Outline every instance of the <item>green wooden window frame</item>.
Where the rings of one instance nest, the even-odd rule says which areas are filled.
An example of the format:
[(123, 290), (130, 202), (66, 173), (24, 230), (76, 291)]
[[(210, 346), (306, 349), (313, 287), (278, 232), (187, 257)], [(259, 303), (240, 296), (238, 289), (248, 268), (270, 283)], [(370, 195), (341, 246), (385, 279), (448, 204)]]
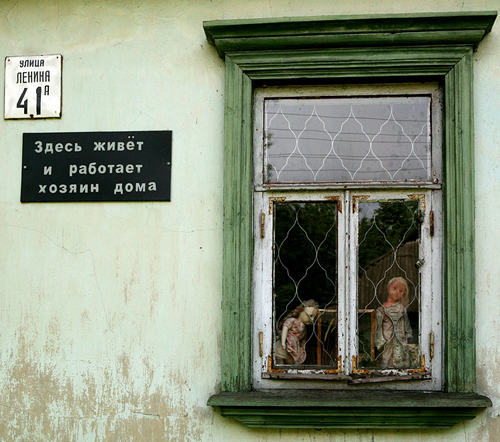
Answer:
[[(445, 428), (475, 416), (477, 410), (491, 405), (489, 398), (476, 394), (475, 327), (474, 186), (473, 79), (473, 51), (492, 28), (497, 12), (463, 12), (444, 14), (421, 14), (210, 21), (204, 23), (205, 34), (226, 63), (224, 187), (222, 391), (211, 397), (207, 404), (221, 408), (221, 414), (255, 427), (336, 428)], [(314, 392), (295, 390), (276, 392), (251, 391), (251, 320), (253, 235), (252, 228), (253, 175), (252, 170), (253, 88), (263, 84), (301, 84), (321, 81), (332, 82), (360, 81), (364, 82), (401, 81), (437, 80), (442, 82), (444, 90), (444, 260), (444, 313), (445, 391), (437, 392), (328, 390)]]

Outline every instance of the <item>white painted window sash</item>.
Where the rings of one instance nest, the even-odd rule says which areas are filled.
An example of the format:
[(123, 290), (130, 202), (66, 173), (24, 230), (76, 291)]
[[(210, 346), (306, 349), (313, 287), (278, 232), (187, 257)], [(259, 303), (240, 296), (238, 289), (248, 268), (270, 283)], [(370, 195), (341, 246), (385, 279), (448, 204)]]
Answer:
[[(399, 184), (381, 187), (376, 183), (352, 183), (347, 189), (343, 186), (301, 186), (291, 185), (269, 186), (263, 184), (264, 163), (262, 142), (264, 98), (270, 96), (320, 96), (325, 94), (324, 89), (279, 88), (256, 90), (254, 105), (254, 123), (255, 127), (254, 146), (254, 224), (255, 248), (253, 269), (252, 368), (253, 387), (257, 389), (271, 389), (378, 388), (374, 385), (352, 385), (345, 382), (345, 377), (353, 373), (353, 356), (358, 355), (357, 246), (358, 213), (352, 211), (354, 196), (369, 195), (370, 200), (402, 199), (411, 194), (425, 194), (425, 215), (421, 230), (421, 252), (425, 263), (421, 269), (421, 290), (419, 351), (425, 358), (425, 369), (432, 374), (431, 380), (409, 381), (392, 383), (384, 382), (381, 386), (386, 389), (440, 390), (443, 384), (442, 335), (442, 269), (443, 232), (441, 179), (442, 159), (434, 153), (441, 150), (441, 92), (432, 85), (432, 118), (433, 148), (432, 171), (433, 181), (423, 189)], [(342, 213), (338, 213), (337, 270), (338, 354), (342, 357), (342, 375), (337, 376), (339, 381), (328, 380), (324, 381), (270, 379), (263, 376), (270, 368), (267, 363), (272, 356), (274, 320), (273, 315), (273, 239), (274, 232), (273, 199), (288, 201), (323, 201), (332, 196), (338, 197), (342, 205)], [(378, 87), (356, 90), (347, 89), (344, 85), (327, 88), (329, 95), (350, 93), (360, 95), (377, 93)], [(408, 93), (407, 85), (393, 85), (394, 94)], [(434, 217), (434, 234), (431, 239), (431, 211)], [(430, 357), (432, 343), (434, 358)]]

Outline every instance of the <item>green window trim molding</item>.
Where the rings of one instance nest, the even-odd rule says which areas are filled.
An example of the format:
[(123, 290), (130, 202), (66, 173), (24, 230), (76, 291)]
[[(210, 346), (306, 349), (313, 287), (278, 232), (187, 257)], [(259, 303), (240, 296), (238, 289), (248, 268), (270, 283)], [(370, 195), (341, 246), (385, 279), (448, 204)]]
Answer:
[[(492, 28), (497, 12), (461, 12), (445, 14), (414, 14), (374, 16), (322, 17), (212, 21), (203, 23), (208, 41), (214, 45), (226, 64), (225, 113), (223, 278), (222, 383), (220, 392), (209, 399), (208, 405), (220, 407), (222, 415), (235, 418), (249, 426), (268, 427), (335, 428), (422, 428), (449, 427), (462, 420), (473, 418), (477, 410), (491, 406), (489, 398), (476, 394), (475, 330), (474, 182), (473, 83), (473, 51)], [(444, 85), (444, 223), (444, 313), (445, 391), (438, 392), (380, 391), (319, 391), (254, 392), (251, 385), (251, 319), (253, 235), (252, 230), (252, 179), (253, 88), (260, 84), (361, 81), (366, 83), (399, 80), (411, 81), (438, 80)]]

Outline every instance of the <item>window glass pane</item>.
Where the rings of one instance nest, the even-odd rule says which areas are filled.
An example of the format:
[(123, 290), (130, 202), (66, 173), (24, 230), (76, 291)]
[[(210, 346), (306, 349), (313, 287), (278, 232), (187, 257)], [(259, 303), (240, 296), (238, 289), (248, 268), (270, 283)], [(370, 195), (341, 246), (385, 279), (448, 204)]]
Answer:
[(363, 202), (358, 203), (359, 219), (358, 254), (358, 366), (370, 369), (404, 369), (420, 367), (419, 346), (420, 301), (419, 256), (421, 213), (416, 199), (403, 201)]
[(430, 121), (430, 96), (398, 96), (392, 97), (293, 99), (265, 99), (265, 134), (264, 183), (305, 183), (371, 181), (425, 181), (431, 178)]
[(337, 340), (337, 272), (336, 268), (337, 256), (337, 202), (305, 202), (303, 203), (275, 203), (274, 208), (274, 313), (275, 320), (274, 347), (274, 362), (279, 365), (286, 364), (306, 368), (306, 366), (336, 366), (338, 349)]

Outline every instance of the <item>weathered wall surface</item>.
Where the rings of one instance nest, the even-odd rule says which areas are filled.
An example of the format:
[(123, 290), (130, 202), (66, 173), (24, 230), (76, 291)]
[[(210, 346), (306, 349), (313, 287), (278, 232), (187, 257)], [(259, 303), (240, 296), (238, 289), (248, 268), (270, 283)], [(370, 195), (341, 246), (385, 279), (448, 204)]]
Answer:
[[(309, 431), (251, 430), (218, 414), (205, 405), (209, 396), (218, 390), (220, 381), (223, 112), (224, 65), (203, 35), (202, 20), (332, 14), (420, 12), (500, 9), (500, 1), (444, 1), (354, 0), (349, 2), (268, 0), (251, 2), (222, 0), (116, 1), (6, 0), (0, 3), (0, 55), (63, 54), (63, 115), (60, 120), (0, 121), (0, 440), (21, 442), (114, 441), (451, 441), (498, 441), (500, 402), (500, 301), (500, 274), (498, 267), (500, 200), (500, 125), (497, 108), (500, 101), (500, 30), (498, 22), (476, 54), (475, 72), (477, 176), (477, 309), (478, 390), (491, 398), (495, 405), (474, 420), (442, 432), (420, 431)], [(173, 130), (172, 202), (166, 203), (90, 203), (20, 204), (22, 132), (118, 131), (122, 130)]]

